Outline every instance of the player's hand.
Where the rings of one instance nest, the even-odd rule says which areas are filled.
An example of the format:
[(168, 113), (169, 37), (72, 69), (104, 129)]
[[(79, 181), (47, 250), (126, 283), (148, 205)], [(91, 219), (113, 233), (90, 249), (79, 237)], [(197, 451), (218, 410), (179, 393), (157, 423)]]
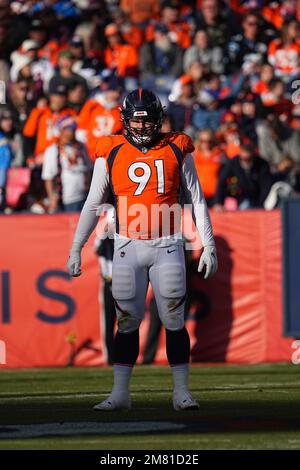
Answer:
[(204, 247), (203, 252), (200, 258), (198, 269), (198, 272), (201, 272), (205, 269), (204, 279), (207, 279), (213, 275), (217, 271), (218, 267), (217, 255), (215, 246), (208, 246)]
[(81, 252), (82, 251), (78, 250), (71, 249), (67, 265), (68, 271), (71, 276), (76, 277), (80, 276), (81, 274)]

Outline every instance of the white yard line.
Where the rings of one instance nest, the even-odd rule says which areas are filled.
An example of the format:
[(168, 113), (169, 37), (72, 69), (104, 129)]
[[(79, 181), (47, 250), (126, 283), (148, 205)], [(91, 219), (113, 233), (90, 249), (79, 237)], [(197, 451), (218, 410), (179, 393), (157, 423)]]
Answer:
[[(40, 400), (47, 399), (56, 400), (78, 398), (91, 398), (104, 397), (108, 395), (109, 391), (103, 393), (93, 392), (77, 393), (79, 392), (69, 393), (56, 391), (52, 394), (34, 393), (29, 395), (27, 394), (22, 394), (14, 396), (10, 396), (6, 393), (0, 393), (0, 403), (14, 401), (25, 401), (37, 399)], [(281, 393), (290, 393), (291, 390), (296, 389), (294, 390), (300, 389), (300, 382), (299, 385), (291, 384), (277, 384), (267, 385), (261, 384), (252, 386), (248, 384), (242, 385), (230, 385), (208, 388), (197, 388), (196, 393), (218, 392), (222, 392), (226, 393), (231, 391), (234, 392), (238, 391), (243, 392), (263, 390), (264, 392), (275, 391)], [(131, 395), (137, 397), (141, 395), (141, 393), (149, 393), (157, 395), (168, 394), (172, 394), (170, 389), (163, 390), (151, 389), (145, 389), (138, 392), (132, 392)]]

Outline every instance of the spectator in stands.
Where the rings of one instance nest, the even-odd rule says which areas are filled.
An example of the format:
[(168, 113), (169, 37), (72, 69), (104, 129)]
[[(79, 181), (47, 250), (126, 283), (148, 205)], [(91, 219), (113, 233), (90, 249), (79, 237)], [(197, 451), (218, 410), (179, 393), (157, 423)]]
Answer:
[(138, 54), (136, 48), (130, 44), (126, 44), (122, 37), (117, 25), (113, 23), (110, 24), (105, 27), (105, 34), (108, 44), (105, 50), (105, 54), (104, 58), (106, 67), (112, 70), (116, 70), (120, 77), (137, 77), (138, 69)]
[(238, 129), (238, 127), (229, 127), (223, 132), (222, 137), (223, 139), (221, 145), (225, 155), (228, 159), (234, 158), (235, 157), (239, 155), (242, 137)]
[(43, 161), (43, 155), (48, 146), (49, 146), (57, 140), (58, 136), (57, 121), (65, 115), (70, 116), (76, 113), (71, 109), (66, 107), (67, 99), (67, 88), (62, 84), (58, 85), (51, 85), (49, 91), (49, 104), (35, 107), (31, 112), (25, 125), (23, 130), (24, 140), (24, 148), (25, 158), (34, 157), (34, 159), (30, 158), (28, 163), (35, 165), (41, 165)]
[(273, 104), (273, 95), (270, 89), (270, 84), (274, 76), (274, 71), (271, 65), (267, 63), (263, 63), (260, 68), (258, 77), (252, 84), (252, 89), (253, 93), (257, 94), (260, 96), (262, 104), (266, 106), (269, 106)]
[(121, 91), (120, 80), (112, 77), (102, 83), (102, 91), (101, 89), (96, 92), (93, 97), (86, 101), (78, 117), (78, 126), (77, 137), (79, 140), (87, 145), (88, 152), (90, 157), (93, 158), (95, 153), (97, 141), (101, 136), (120, 133), (122, 130), (122, 124), (120, 116), (119, 103), (121, 95)]
[(12, 9), (12, 2), (9, 0), (0, 0), (0, 24), (3, 29), (3, 35), (4, 42), (2, 51), (3, 53), (3, 59), (8, 60), (12, 51), (16, 51), (19, 46), (26, 37), (28, 20), (21, 15), (15, 14)]
[(271, 210), (277, 207), (280, 203), (282, 199), (287, 198), (293, 195), (300, 193), (300, 165), (294, 162), (289, 156), (285, 156), (279, 163), (275, 172), (273, 176), (274, 182), (268, 195), (264, 203), (264, 209)]
[(262, 105), (261, 101), (260, 96), (255, 94), (249, 90), (246, 87), (240, 91), (237, 98), (231, 108), (235, 115), (240, 128), (242, 133), (248, 137), (253, 144), (257, 145), (257, 138), (256, 127), (258, 123), (262, 117)]
[(46, 9), (52, 8), (54, 10), (58, 17), (63, 19), (70, 18), (76, 18), (79, 14), (79, 10), (76, 6), (75, 2), (71, 1), (59, 0), (40, 0), (42, 1), (32, 2), (34, 3), (31, 8), (31, 13), (36, 14)]
[(281, 120), (285, 121), (290, 119), (294, 106), (290, 96), (288, 95), (286, 96), (285, 86), (281, 78), (272, 78), (269, 83), (269, 87), (268, 102), (264, 102), (263, 114), (266, 118), (269, 115), (273, 115), (278, 116)]
[(11, 66), (10, 73), (10, 78), (12, 82), (14, 82), (22, 78), (23, 79), (28, 80), (32, 78), (31, 71), (31, 65), (33, 61), (34, 60), (30, 57), (26, 55), (22, 54), (17, 51), (15, 51), (11, 56), (12, 68)]
[(184, 69), (186, 73), (193, 62), (198, 61), (203, 65), (208, 72), (218, 73), (222, 74), (224, 70), (224, 65), (222, 49), (221, 48), (210, 43), (207, 32), (204, 30), (198, 30), (195, 35), (192, 45), (185, 52), (183, 60), (184, 62)]
[(220, 9), (220, 0), (203, 0), (201, 8), (197, 10), (196, 23), (197, 30), (203, 30), (207, 31), (209, 37), (210, 43), (225, 49), (228, 42), (229, 38), (239, 30), (238, 23), (231, 11), (223, 7)]
[(269, 44), (268, 51), (268, 60), (275, 70), (275, 75), (283, 79), (286, 83), (291, 81), (293, 77), (299, 73), (299, 62), (300, 44), (299, 25), (296, 20), (288, 20), (283, 25), (281, 31), (281, 36), (279, 39), (275, 39)]
[(229, 196), (235, 200), (237, 208), (241, 209), (256, 208), (261, 208), (269, 192), (273, 182), (269, 166), (267, 162), (259, 156), (255, 154), (255, 148), (250, 144), (242, 144), (238, 156), (228, 160), (220, 172), (217, 188), (214, 208), (217, 212), (221, 212), (225, 210), (225, 199)]
[(194, 161), (203, 192), (209, 207), (213, 206), (215, 201), (214, 201), (220, 170), (226, 160), (225, 156), (216, 140), (215, 133), (209, 129), (204, 129), (199, 132), (196, 139), (195, 144), (196, 149), (194, 155)]
[(8, 29), (7, 25), (0, 24), (0, 70), (1, 78), (8, 82), (9, 76), (9, 49), (7, 43), (7, 39)]
[(58, 42), (56, 38), (49, 38), (48, 32), (45, 26), (42, 21), (38, 18), (34, 18), (31, 23), (28, 34), (29, 38), (37, 42), (39, 45), (38, 58), (45, 59), (49, 60), (53, 67), (55, 67), (57, 63), (57, 58), (60, 47)]
[(297, 18), (297, 21), (299, 21), (299, 2), (296, 0), (286, 0), (282, 2), (272, 2), (274, 1), (269, 2), (263, 1), (262, 14), (265, 20), (270, 24), (272, 24), (278, 31), (282, 28), (285, 19), (290, 19)]
[(24, 163), (22, 139), (21, 135), (14, 126), (13, 116), (9, 108), (2, 108), (0, 111), (0, 126), (1, 138), (6, 140), (7, 143), (10, 147), (12, 153), (11, 166), (23, 166)]
[(170, 39), (168, 34), (169, 32), (168, 28), (163, 24), (157, 23), (154, 28), (154, 37), (152, 42), (146, 43), (140, 48), (140, 67), (141, 79), (151, 78), (155, 78), (159, 75), (170, 76), (174, 78), (178, 77), (182, 71), (182, 49), (177, 44), (173, 44)]
[(280, 161), (287, 155), (296, 163), (300, 163), (300, 155), (299, 151), (300, 145), (300, 131), (292, 129), (275, 115), (269, 115), (268, 119), (257, 125), (258, 143), (259, 151), (262, 157), (268, 161), (273, 170), (275, 170)]
[(221, 121), (221, 125), (217, 133), (217, 137), (220, 143), (220, 145), (226, 157), (230, 159), (238, 155), (240, 151), (241, 140), (242, 140), (241, 132), (239, 129), (238, 119), (236, 115), (231, 111), (225, 111), (222, 116)]
[(277, 171), (274, 175), (274, 181), (282, 181), (288, 183), (291, 187), (294, 192), (300, 193), (300, 163), (298, 162), (296, 163), (290, 156), (285, 156), (279, 163), (277, 167)]
[(192, 79), (193, 83), (193, 87), (196, 94), (198, 96), (205, 83), (205, 74), (206, 72), (204, 66), (199, 61), (195, 61), (190, 64), (186, 72), (187, 76), (188, 74)]
[[(243, 15), (247, 13), (252, 11), (256, 11), (262, 7), (262, 6), (265, 2), (265, 0), (229, 0), (229, 2), (226, 1), (226, 3), (229, 3), (232, 10), (240, 15)], [(223, 5), (225, 2), (222, 2)]]
[(49, 84), (49, 88), (57, 88), (60, 84), (66, 87), (67, 91), (75, 86), (81, 84), (84, 88), (86, 97), (88, 94), (88, 88), (86, 80), (81, 76), (77, 74), (72, 70), (74, 62), (74, 58), (70, 49), (64, 49), (59, 53), (58, 60), (58, 71), (51, 79)]
[(242, 22), (242, 32), (232, 37), (229, 42), (227, 50), (229, 60), (228, 67), (229, 72), (235, 72), (241, 68), (246, 66), (250, 63), (255, 63), (255, 64), (263, 62), (267, 56), (267, 46), (270, 39), (264, 33), (260, 16), (253, 12), (249, 12), (245, 16)]
[(220, 76), (212, 73), (205, 76), (205, 84), (198, 96), (198, 101), (199, 105), (197, 109), (194, 110), (192, 121), (195, 128), (198, 129), (210, 128), (216, 131), (220, 127), (221, 117), (224, 112), (234, 101), (241, 89), (244, 83), (246, 77), (242, 73), (235, 82), (231, 81), (227, 86), (222, 86)]
[[(0, 0), (0, 79), (8, 86), (0, 88), (0, 110), (10, 113), (13, 119), (3, 119), (3, 130), (15, 156), (10, 164), (30, 165), (32, 178), (30, 191), (33, 201), (39, 200), (38, 212), (45, 212), (44, 184), (41, 178), (41, 166), (45, 150), (57, 141), (59, 135), (57, 123), (64, 116), (79, 115), (78, 137), (87, 143), (89, 153), (92, 158), (97, 136), (123, 132), (118, 107), (122, 92), (140, 86), (152, 89), (159, 95), (168, 114), (164, 124), (164, 131), (184, 130), (193, 138), (199, 130), (214, 130), (219, 141), (218, 147), (230, 160), (239, 155), (241, 145), (248, 142), (258, 143), (260, 155), (269, 161), (275, 174), (282, 159), (290, 158), (297, 167), (300, 129), (300, 120), (290, 81), (299, 78), (300, 51), (299, 30), (300, 11), (295, 2), (275, 2), (250, 1), (200, 0), (187, 2), (148, 0), (111, 0), (15, 2)], [(123, 83), (107, 83), (121, 75)], [(206, 146), (197, 140), (196, 145), (199, 152)], [(277, 34), (281, 38), (269, 41)]]
[(86, 95), (86, 89), (84, 84), (82, 83), (74, 83), (73, 85), (69, 86), (67, 96), (67, 104), (68, 108), (73, 109), (78, 115), (86, 101), (87, 96)]
[(19, 50), (19, 52), (24, 55), (29, 57), (32, 60), (31, 65), (31, 74), (34, 82), (35, 82), (37, 90), (41, 95), (43, 90), (46, 91), (48, 90), (49, 82), (52, 77), (54, 73), (54, 69), (51, 63), (47, 58), (43, 57), (38, 57), (39, 45), (37, 41), (30, 39), (24, 40)]
[(194, 105), (196, 101), (196, 96), (194, 91), (192, 78), (188, 75), (182, 75), (178, 80), (178, 96), (173, 96), (168, 109), (168, 113), (170, 117), (173, 131), (186, 131), (190, 130)]
[[(178, 44), (183, 50), (189, 47), (191, 43), (191, 27), (189, 23), (185, 21), (179, 20), (179, 4), (170, 1), (166, 1), (162, 3), (161, 10), (161, 16), (158, 23), (165, 25), (169, 32), (169, 36), (172, 42)], [(148, 26), (146, 32), (146, 41), (152, 41), (154, 37), (154, 31), (156, 22), (151, 22)]]
[(11, 146), (9, 144), (8, 140), (5, 136), (6, 132), (3, 132), (2, 128), (8, 124), (3, 122), (6, 120), (10, 120), (10, 123), (12, 123), (12, 119), (5, 115), (5, 111), (2, 111), (0, 117), (0, 213), (5, 211), (6, 207), (6, 191), (7, 173), (13, 159), (13, 154)]
[(37, 77), (36, 81), (34, 80), (33, 73), (33, 58), (29, 55), (24, 54), (19, 52), (20, 51), (16, 51), (11, 54), (11, 58), (12, 66), (10, 70), (10, 78), (12, 83), (23, 80), (27, 82), (28, 89), (27, 94), (27, 99), (32, 102), (36, 102), (40, 98), (43, 96), (43, 81)]
[(11, 85), (9, 96), (7, 102), (7, 107), (12, 114), (14, 127), (16, 131), (22, 133), (25, 123), (27, 119), (32, 108), (32, 101), (31, 103), (28, 97), (29, 87), (28, 81), (21, 78)]
[(74, 35), (79, 36), (83, 39), (86, 52), (92, 57), (96, 57), (101, 63), (103, 60), (103, 50), (105, 43), (104, 27), (111, 21), (111, 18), (108, 9), (108, 5), (105, 0), (88, 0), (82, 9), (82, 22), (77, 25), (74, 31)]
[(72, 71), (86, 80), (89, 88), (93, 88), (97, 83), (97, 76), (100, 70), (104, 66), (102, 62), (99, 57), (95, 56), (90, 50), (86, 52), (84, 41), (81, 36), (75, 35), (71, 38), (70, 47), (70, 51), (73, 57), (73, 62)]
[(144, 39), (144, 33), (141, 28), (140, 28), (135, 24), (131, 22), (128, 15), (124, 10), (118, 8), (112, 12), (113, 21), (117, 26), (122, 36), (126, 43), (131, 45), (138, 50), (143, 43)]
[(49, 205), (48, 212), (53, 213), (62, 210), (69, 212), (80, 211), (84, 204), (87, 192), (87, 177), (90, 167), (90, 161), (86, 153), (85, 147), (75, 140), (75, 135), (76, 123), (74, 117), (63, 117), (58, 122), (58, 126), (60, 133), (58, 141), (47, 148), (45, 152), (42, 173), (42, 178), (45, 182), (45, 186), (49, 201)]
[(120, 5), (121, 9), (126, 12), (129, 16), (133, 24), (137, 25), (143, 29), (145, 29), (150, 19), (154, 18), (158, 18), (160, 11), (160, 4), (159, 0), (142, 0), (144, 1), (136, 0), (121, 0)]

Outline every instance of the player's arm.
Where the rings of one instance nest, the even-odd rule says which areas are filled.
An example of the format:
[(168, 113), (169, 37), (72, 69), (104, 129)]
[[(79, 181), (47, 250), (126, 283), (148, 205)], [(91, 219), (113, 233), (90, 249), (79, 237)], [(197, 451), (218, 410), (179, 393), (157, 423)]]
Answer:
[(181, 184), (187, 201), (191, 206), (193, 219), (200, 236), (204, 248), (200, 260), (198, 270), (200, 273), (206, 267), (205, 280), (216, 272), (218, 267), (216, 250), (212, 227), (206, 203), (198, 177), (193, 158), (189, 153), (184, 160), (181, 172)]
[(71, 248), (67, 266), (70, 274), (75, 277), (81, 275), (81, 251), (97, 224), (100, 214), (100, 205), (106, 202), (109, 191), (109, 176), (107, 170), (105, 158), (97, 158), (95, 162), (92, 180), (88, 196), (81, 212)]

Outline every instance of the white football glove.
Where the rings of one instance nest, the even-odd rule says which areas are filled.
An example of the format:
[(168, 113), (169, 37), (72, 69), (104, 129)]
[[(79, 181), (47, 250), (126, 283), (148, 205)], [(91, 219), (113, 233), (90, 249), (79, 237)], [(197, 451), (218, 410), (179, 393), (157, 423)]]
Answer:
[(77, 277), (81, 275), (81, 248), (77, 247), (72, 247), (69, 256), (67, 264), (67, 267), (70, 275), (74, 277)]
[(204, 267), (206, 268), (205, 271), (204, 279), (207, 279), (213, 275), (217, 271), (218, 267), (217, 255), (215, 246), (205, 246), (199, 262), (198, 271), (198, 272), (202, 272)]

